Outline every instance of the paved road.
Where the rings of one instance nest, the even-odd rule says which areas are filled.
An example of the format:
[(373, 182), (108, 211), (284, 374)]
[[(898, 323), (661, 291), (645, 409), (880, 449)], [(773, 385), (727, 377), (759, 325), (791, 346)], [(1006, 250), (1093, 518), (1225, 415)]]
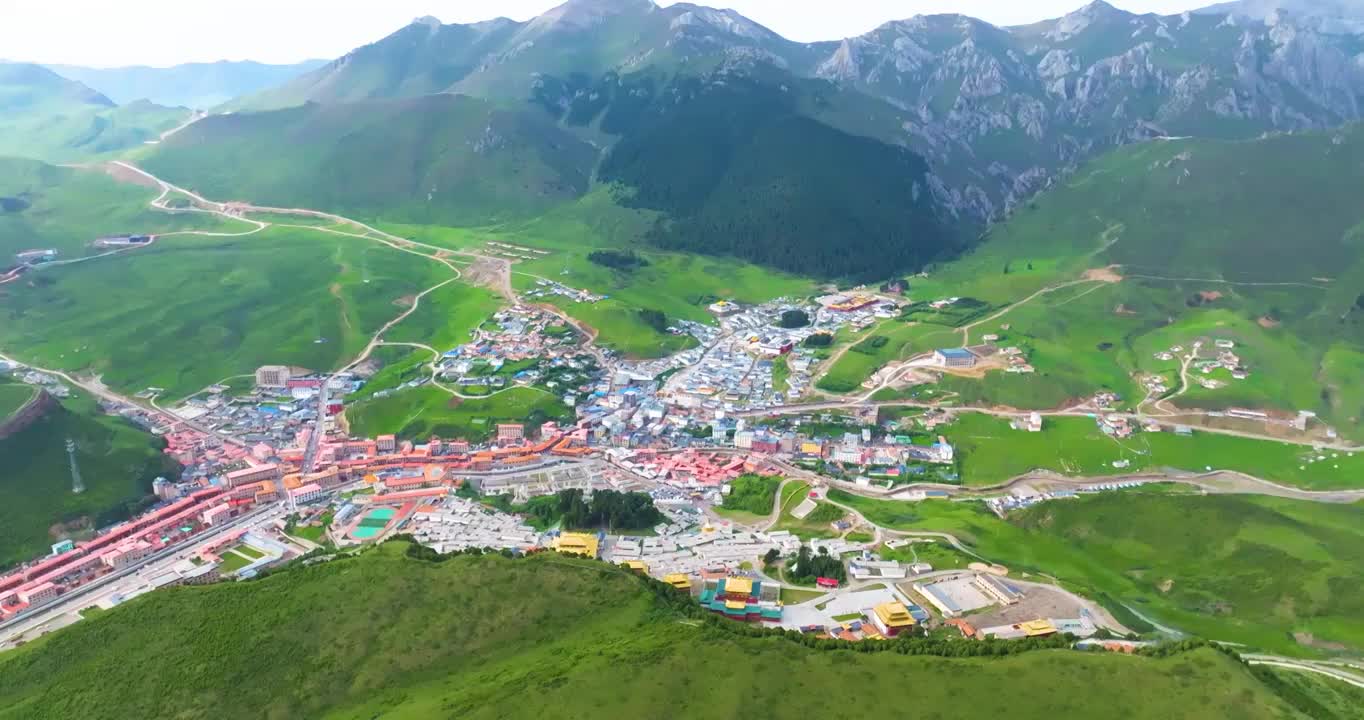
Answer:
[(1325, 662), (1303, 660), (1269, 655), (1253, 654), (1242, 654), (1242, 659), (1252, 665), (1262, 665), (1273, 666), (1328, 676), (1356, 687), (1364, 689), (1364, 673), (1354, 669), (1347, 665)]

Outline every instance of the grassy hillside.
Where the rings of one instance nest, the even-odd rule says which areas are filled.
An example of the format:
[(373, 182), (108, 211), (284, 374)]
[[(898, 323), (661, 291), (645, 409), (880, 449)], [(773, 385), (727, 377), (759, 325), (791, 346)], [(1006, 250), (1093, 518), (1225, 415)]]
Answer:
[[(158, 475), (178, 475), (175, 465), (160, 452), (160, 441), (122, 420), (100, 414), (94, 400), (82, 395), (67, 400), (27, 429), (0, 441), (0, 499), (0, 568), (44, 553), (57, 538), (51, 531), (58, 523), (71, 523), (70, 531), (75, 534), (128, 516), (130, 507), (150, 493), (151, 481)], [(78, 460), (86, 490), (81, 495), (72, 495), (68, 456), (64, 445), (68, 437), (76, 442)], [(0, 396), (16, 386), (0, 384)]]
[[(386, 223), (482, 228), (506, 235), (539, 218), (542, 226), (580, 222), (608, 226), (618, 242), (738, 259), (805, 275), (881, 277), (895, 269), (911, 269), (961, 249), (955, 235), (942, 227), (933, 208), (926, 163), (907, 149), (862, 134), (849, 123), (823, 118), (835, 90), (825, 82), (799, 80), (774, 68), (753, 77), (698, 75), (700, 67), (674, 77), (652, 68), (623, 78), (610, 73), (594, 84), (578, 77), (571, 100), (538, 95), (536, 102), (500, 105), (463, 94), (407, 96), (409, 91), (376, 87), (348, 100), (258, 113), (217, 115), (196, 123), (145, 154), (142, 161), (149, 170), (212, 197), (330, 210)], [(353, 67), (324, 69), (299, 82), (361, 72), (373, 47), (356, 51)], [(422, 66), (390, 78), (424, 85), (442, 70)], [(457, 31), (414, 26), (400, 33), (428, 43)]]
[[(1364, 261), (1359, 251), (1364, 217), (1359, 189), (1364, 179), (1364, 126), (1339, 131), (1236, 142), (1189, 140), (1155, 142), (1125, 148), (1100, 158), (993, 229), (973, 253), (911, 283), (915, 300), (957, 296), (981, 300), (984, 314), (1059, 283), (1080, 279), (1083, 270), (1117, 264), (1122, 283), (1087, 282), (1045, 294), (972, 331), (972, 342), (985, 333), (1002, 334), (1002, 343), (1026, 349), (1038, 375), (951, 384), (964, 401), (992, 402), (1026, 408), (1052, 408), (1105, 387), (1139, 400), (1132, 372), (1170, 372), (1151, 356), (1174, 345), (1221, 338), (1235, 341), (1252, 377), (1209, 392), (1197, 387), (1174, 403), (1212, 409), (1239, 406), (1316, 411), (1352, 437), (1359, 437), (1364, 398), (1359, 381), (1359, 349), (1364, 346), (1364, 318), (1356, 307), (1364, 290)], [(925, 317), (921, 320), (951, 327), (960, 321)]]
[(146, 187), (120, 183), (96, 169), (82, 170), (46, 164), (38, 161), (14, 158), (0, 158), (0, 266), (8, 266), (14, 253), (35, 249), (57, 249), (61, 260), (102, 252), (90, 245), (98, 237), (123, 233), (147, 234), (192, 229), (234, 232), (250, 229), (249, 225), (218, 220), (205, 214), (177, 215), (153, 211), (146, 206), (157, 194)]
[[(0, 658), (0, 718), (327, 718), (532, 718), (739, 716), (759, 709), (775, 717), (846, 712), (848, 700), (839, 691), (872, 677), (913, 679), (913, 704), (923, 713), (965, 718), (1099, 717), (1120, 706), (1130, 718), (1291, 718), (1290, 709), (1232, 660), (1209, 649), (1158, 659), (1044, 650), (1005, 658), (955, 659), (812, 650), (780, 638), (745, 638), (723, 629), (680, 623), (629, 573), (597, 563), (546, 556), (523, 560), (489, 556), (433, 564), (404, 557), (402, 544), (390, 543), (357, 558), (295, 569), (258, 581), (156, 592)], [(858, 697), (858, 710), (882, 717), (904, 708), (904, 695), (866, 692)]]
[(655, 104), (642, 108), (613, 106), (602, 119), (603, 127), (625, 127), (623, 137), (602, 163), (600, 176), (635, 190), (623, 201), (630, 206), (665, 212), (673, 222), (655, 228), (649, 239), (660, 247), (736, 257), (810, 276), (881, 278), (897, 269), (917, 267), (958, 250), (950, 233), (940, 227), (925, 189), (928, 167), (920, 157), (903, 148), (843, 132), (804, 115), (799, 105), (802, 95), (819, 93), (822, 85), (786, 78), (787, 84), (727, 76), (712, 78), (680, 78), (656, 90)]
[(53, 161), (66, 161), (102, 155), (137, 146), (176, 126), (190, 115), (184, 108), (166, 108), (147, 102), (136, 102), (119, 107), (106, 97), (81, 84), (61, 77), (37, 65), (0, 63), (0, 156), (18, 156)]
[(327, 371), (347, 362), (368, 342), (371, 334), (406, 308), (407, 298), (450, 277), (448, 268), (368, 241), (298, 229), (272, 228), (265, 232), (238, 238), (166, 238), (150, 248), (72, 266), (39, 271), (10, 291), (0, 306), (6, 317), (0, 329), (0, 346), (44, 366), (100, 373), (110, 386), (135, 391), (151, 386), (166, 388), (166, 399), (178, 398), (230, 376), (248, 372), (263, 364), (285, 364)]
[(439, 95), (397, 101), (307, 106), (265, 113), (218, 115), (202, 120), (151, 151), (142, 161), (149, 171), (214, 199), (238, 199), (285, 207), (306, 207), (354, 214), (364, 218), (421, 224), (476, 225), (529, 216), (584, 193), (597, 158), (597, 149), (559, 128), (541, 113), (504, 110), (467, 96)]
[[(1049, 470), (1067, 475), (1092, 477), (1135, 473), (1166, 468), (1199, 473), (1211, 470), (1237, 471), (1281, 484), (1316, 490), (1364, 488), (1364, 453), (1317, 452), (1310, 447), (1196, 431), (1192, 438), (1169, 433), (1140, 433), (1126, 440), (1116, 440), (1102, 433), (1093, 419), (1074, 417), (1047, 417), (1040, 433), (1021, 432), (1012, 428), (1007, 420), (981, 414), (964, 414), (945, 431), (958, 450), (963, 484), (981, 486), (1000, 484), (1034, 470)], [(1119, 468), (1112, 463), (1126, 461), (1126, 466)]]
[(1185, 496), (1155, 492), (1112, 493), (1040, 504), (1001, 520), (982, 506), (968, 503), (878, 501), (834, 491), (830, 498), (862, 511), (870, 521), (887, 527), (949, 532), (990, 560), (1009, 566), (1013, 571), (1051, 576), (1104, 602), (1125, 622), (1144, 627), (1122, 603), (1161, 623), (1200, 636), (1288, 654), (1308, 655), (1364, 649), (1364, 636), (1357, 621), (1364, 571), (1364, 505), (1343, 506), (1244, 496)]

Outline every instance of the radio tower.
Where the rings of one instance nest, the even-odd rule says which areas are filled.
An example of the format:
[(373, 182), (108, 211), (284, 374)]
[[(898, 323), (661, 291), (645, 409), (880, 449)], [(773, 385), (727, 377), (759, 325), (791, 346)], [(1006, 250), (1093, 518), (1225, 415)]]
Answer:
[(72, 439), (66, 438), (66, 449), (68, 454), (72, 483), (72, 490), (73, 494), (80, 494), (84, 492), (85, 488), (80, 472), (76, 455), (76, 444)]

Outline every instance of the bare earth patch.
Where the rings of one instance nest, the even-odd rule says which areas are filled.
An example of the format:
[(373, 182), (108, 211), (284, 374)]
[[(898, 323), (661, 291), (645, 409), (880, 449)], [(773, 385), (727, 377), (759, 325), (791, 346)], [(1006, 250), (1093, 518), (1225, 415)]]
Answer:
[(407, 308), (411, 308), (416, 301), (416, 296), (412, 295), (405, 295), (398, 298), (393, 301), (394, 305), (405, 309)]
[(1262, 316), (1257, 321), (1260, 327), (1267, 329), (1273, 329), (1278, 327), (1282, 324), (1277, 320), (1268, 316)]
[(1174, 585), (1174, 579), (1167, 579), (1158, 584), (1158, 589), (1163, 593), (1168, 594), (1172, 589)]
[(1118, 265), (1110, 265), (1103, 268), (1097, 268), (1086, 270), (1082, 277), (1086, 280), (1097, 281), (1107, 283), (1118, 283), (1122, 282), (1124, 278), (1117, 271), (1122, 267)]
[(1198, 293), (1199, 297), (1205, 302), (1214, 302), (1224, 297), (1222, 293), (1214, 290), (1215, 291), (1202, 291)]
[(1128, 316), (1137, 315), (1138, 313), (1124, 304), (1120, 304), (1115, 308), (1114, 313), (1118, 315), (1124, 315)]
[(1308, 632), (1296, 632), (1293, 635), (1296, 642), (1301, 645), (1324, 650), (1337, 651), (1345, 651), (1349, 649), (1346, 645), (1338, 643), (1317, 640), (1313, 634)]

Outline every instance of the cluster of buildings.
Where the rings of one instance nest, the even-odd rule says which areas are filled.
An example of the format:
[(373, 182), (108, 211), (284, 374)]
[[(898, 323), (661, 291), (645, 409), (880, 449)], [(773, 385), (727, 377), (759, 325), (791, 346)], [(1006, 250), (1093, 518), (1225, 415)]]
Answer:
[(1080, 495), (1132, 489), (1147, 484), (1142, 480), (1125, 480), (1088, 485), (1075, 489), (1062, 489), (1039, 491), (1027, 486), (1016, 487), (1007, 494), (986, 499), (986, 505), (1001, 518), (1005, 517), (1008, 513), (1047, 501), (1073, 499)]
[(738, 477), (747, 474), (775, 475), (779, 472), (760, 456), (691, 449), (676, 451), (657, 451), (649, 450), (631, 451), (618, 449), (606, 452), (608, 461), (640, 476), (680, 488), (693, 489), (719, 488)]
[(64, 542), (55, 546), (53, 554), (0, 578), (0, 621), (9, 619), (32, 608), (55, 600), (64, 594), (98, 579), (130, 568), (146, 558), (167, 550), (209, 528), (223, 525), (253, 509), (254, 498), (242, 498), (221, 487), (209, 487), (109, 529), (90, 540), (78, 543)]
[(150, 235), (130, 234), (118, 235), (101, 237), (94, 241), (94, 247), (105, 248), (132, 247), (148, 245), (155, 241), (155, 237)]
[(523, 298), (545, 298), (555, 296), (565, 297), (578, 303), (594, 304), (607, 298), (608, 296), (595, 294), (588, 291), (571, 287), (555, 281), (544, 279), (536, 279), (535, 284), (535, 289), (521, 293)]
[(550, 256), (550, 251), (508, 244), (502, 242), (490, 241), (485, 244), (485, 251), (491, 254), (521, 260), (535, 260)]
[(19, 364), (0, 361), (0, 375), (7, 375), (21, 383), (36, 387), (57, 398), (68, 398), (72, 391), (56, 376), (31, 369)]
[(26, 272), (39, 265), (54, 261), (58, 255), (58, 251), (54, 249), (37, 249), (16, 253), (15, 262), (0, 268), (0, 285), (16, 280)]

